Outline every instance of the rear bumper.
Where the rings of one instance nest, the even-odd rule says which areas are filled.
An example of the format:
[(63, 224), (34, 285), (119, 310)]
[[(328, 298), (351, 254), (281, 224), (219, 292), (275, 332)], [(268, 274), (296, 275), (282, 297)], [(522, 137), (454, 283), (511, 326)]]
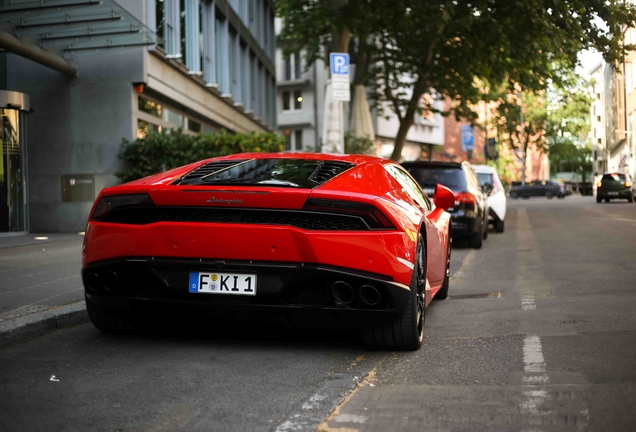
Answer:
[(457, 216), (453, 215), (451, 219), (452, 229), (453, 236), (458, 238), (465, 237), (473, 235), (477, 233), (479, 228), (478, 221), (477, 219), (464, 216)]
[(86, 266), (104, 261), (136, 257), (153, 257), (157, 259), (197, 259), (215, 261), (289, 263), (295, 264), (319, 263), (326, 266), (347, 268), (358, 271), (383, 275), (407, 286), (411, 280), (413, 259), (415, 248), (415, 237), (399, 230), (377, 231), (310, 231), (287, 226), (197, 223), (155, 223), (147, 225), (135, 225), (89, 222), (86, 234), (82, 265)]
[[(87, 302), (111, 312), (134, 316), (142, 312), (175, 311), (188, 309), (208, 313), (223, 318), (256, 319), (252, 314), (296, 312), (301, 316), (316, 315), (331, 320), (351, 320), (350, 325), (359, 326), (362, 321), (389, 318), (404, 310), (411, 294), (409, 287), (380, 275), (331, 266), (264, 262), (195, 260), (191, 259), (155, 259), (148, 257), (104, 261), (84, 267), (82, 273)], [(257, 274), (256, 295), (252, 296), (190, 293), (189, 288), (189, 271), (227, 272)], [(337, 301), (330, 287), (337, 281), (341, 281), (350, 285), (355, 297), (347, 305)], [(375, 304), (365, 302), (360, 290), (363, 285), (371, 286), (378, 291), (380, 300)], [(108, 291), (102, 282), (105, 272), (114, 272), (117, 276), (116, 286)]]
[(621, 198), (626, 199), (635, 195), (631, 189), (622, 189), (620, 190), (609, 191), (605, 190), (597, 190), (597, 197), (605, 199), (606, 198)]

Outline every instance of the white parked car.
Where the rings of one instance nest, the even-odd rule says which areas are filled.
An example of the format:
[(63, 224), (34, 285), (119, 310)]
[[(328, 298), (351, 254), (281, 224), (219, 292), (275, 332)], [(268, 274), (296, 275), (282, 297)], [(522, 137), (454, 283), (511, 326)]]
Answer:
[(504, 231), (504, 225), (507, 207), (506, 198), (506, 193), (496, 171), (493, 167), (486, 165), (472, 165), (473, 168), (479, 179), (480, 183), (488, 194), (489, 214), (489, 223), (493, 225), (496, 232), (500, 233)]

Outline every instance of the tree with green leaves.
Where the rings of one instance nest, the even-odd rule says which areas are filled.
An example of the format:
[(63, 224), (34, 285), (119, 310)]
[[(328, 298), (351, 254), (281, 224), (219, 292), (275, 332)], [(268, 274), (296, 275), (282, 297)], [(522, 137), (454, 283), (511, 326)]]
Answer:
[(553, 92), (550, 102), (548, 120), (545, 131), (551, 167), (558, 172), (573, 172), (582, 175), (582, 182), (586, 183), (592, 171), (592, 147), (588, 140), (590, 129), (589, 110), (592, 99), (587, 90), (584, 82), (565, 89), (558, 89)]
[(577, 54), (583, 49), (597, 49), (608, 63), (616, 63), (631, 46), (622, 47), (622, 28), (636, 24), (636, 9), (631, 3), (615, 0), (379, 0), (276, 0), (277, 15), (286, 21), (280, 37), (286, 41), (285, 53), (303, 52), (308, 66), (318, 58), (327, 59), (328, 51), (353, 52), (354, 58), (360, 57), (362, 66), (356, 70), (356, 79), (373, 89), (371, 99), (379, 108), (387, 104), (400, 121), (392, 158), (399, 161), (408, 130), (413, 125), (416, 114), (434, 110), (433, 106), (423, 101), (423, 94), (432, 93), (451, 100), (453, 115), (472, 121), (477, 117), (471, 108), (484, 97), (479, 82), (506, 83), (512, 94), (520, 88), (529, 93), (544, 92), (549, 82), (559, 86), (577, 64)]

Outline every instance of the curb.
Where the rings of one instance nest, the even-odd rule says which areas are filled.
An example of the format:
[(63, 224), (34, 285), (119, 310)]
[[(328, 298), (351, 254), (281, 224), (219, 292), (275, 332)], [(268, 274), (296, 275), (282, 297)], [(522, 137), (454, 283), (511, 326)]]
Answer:
[(65, 305), (48, 307), (42, 306), (29, 306), (23, 307), (0, 316), (0, 349), (26, 342), (60, 329), (71, 327), (88, 322), (89, 318), (86, 309), (84, 300)]

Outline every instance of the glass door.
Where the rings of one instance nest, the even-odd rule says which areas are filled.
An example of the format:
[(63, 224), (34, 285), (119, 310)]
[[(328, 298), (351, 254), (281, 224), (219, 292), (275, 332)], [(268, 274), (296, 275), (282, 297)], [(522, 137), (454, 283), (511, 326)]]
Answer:
[(2, 159), (0, 163), (0, 233), (15, 233), (27, 231), (26, 226), (26, 220), (25, 165), (25, 136), (24, 119), (25, 113), (17, 109), (0, 108), (0, 141), (2, 148)]

